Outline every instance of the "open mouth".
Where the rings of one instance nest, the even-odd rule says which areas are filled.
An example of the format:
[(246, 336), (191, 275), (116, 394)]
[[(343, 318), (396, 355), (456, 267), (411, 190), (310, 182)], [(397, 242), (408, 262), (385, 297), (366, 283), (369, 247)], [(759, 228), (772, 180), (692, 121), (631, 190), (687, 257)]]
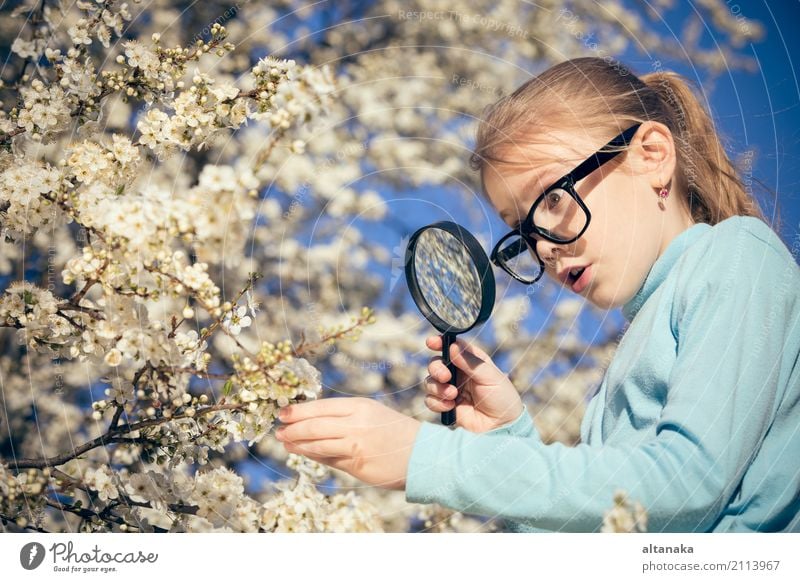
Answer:
[(573, 269), (573, 270), (569, 272), (568, 277), (568, 282), (571, 287), (580, 277), (584, 273), (585, 267), (582, 268)]

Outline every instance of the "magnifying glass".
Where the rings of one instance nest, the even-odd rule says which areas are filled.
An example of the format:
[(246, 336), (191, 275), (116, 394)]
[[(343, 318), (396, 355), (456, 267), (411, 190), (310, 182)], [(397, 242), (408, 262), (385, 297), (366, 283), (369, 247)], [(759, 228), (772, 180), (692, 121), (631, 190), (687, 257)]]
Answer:
[[(488, 258), (480, 245), (473, 235), (457, 224), (449, 221), (442, 221), (424, 227), (416, 231), (410, 238), (405, 254), (405, 275), (410, 292), (418, 308), (433, 326), (443, 334), (442, 358), (451, 373), (450, 383), (458, 388), (456, 367), (450, 360), (450, 345), (455, 342), (456, 336), (469, 330), (488, 319), (495, 302), (495, 280)], [(442, 425), (455, 427), (456, 413), (454, 408), (441, 414)]]

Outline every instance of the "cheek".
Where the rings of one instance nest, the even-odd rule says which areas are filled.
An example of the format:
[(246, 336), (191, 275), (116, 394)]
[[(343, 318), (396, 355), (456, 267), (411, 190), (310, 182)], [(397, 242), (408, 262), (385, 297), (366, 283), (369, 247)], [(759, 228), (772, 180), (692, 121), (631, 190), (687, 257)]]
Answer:
[(592, 222), (587, 232), (585, 255), (594, 266), (594, 288), (587, 298), (599, 307), (607, 309), (619, 306), (631, 298), (639, 288), (646, 274), (646, 267), (641, 250), (636, 251), (640, 243), (631, 224), (616, 220), (599, 220), (595, 223), (593, 214)]
[(594, 289), (589, 296), (593, 303), (608, 308), (620, 305), (632, 297), (641, 285), (649, 269), (648, 256), (653, 227), (647, 224), (641, 194), (628, 179), (614, 179), (610, 176), (591, 192), (588, 202), (592, 216), (590, 225), (582, 238), (583, 246), (579, 252), (595, 265), (596, 277)]

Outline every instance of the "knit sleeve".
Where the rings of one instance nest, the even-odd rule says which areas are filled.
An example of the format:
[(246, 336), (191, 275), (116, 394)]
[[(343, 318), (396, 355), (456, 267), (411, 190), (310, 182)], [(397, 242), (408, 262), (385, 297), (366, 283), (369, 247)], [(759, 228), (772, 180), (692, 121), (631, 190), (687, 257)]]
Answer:
[(537, 440), (541, 440), (538, 432), (533, 423), (532, 418), (526, 407), (515, 420), (500, 427), (488, 431), (483, 434), (494, 435), (513, 435), (525, 438), (533, 438)]

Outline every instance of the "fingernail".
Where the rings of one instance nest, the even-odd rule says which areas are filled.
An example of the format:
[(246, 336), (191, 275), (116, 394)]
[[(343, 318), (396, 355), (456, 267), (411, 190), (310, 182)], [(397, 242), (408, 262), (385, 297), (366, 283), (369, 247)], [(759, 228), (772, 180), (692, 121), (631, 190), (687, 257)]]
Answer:
[(279, 415), (278, 415), (280, 420), (285, 420), (290, 417), (290, 412), (289, 407), (284, 407), (279, 411)]

